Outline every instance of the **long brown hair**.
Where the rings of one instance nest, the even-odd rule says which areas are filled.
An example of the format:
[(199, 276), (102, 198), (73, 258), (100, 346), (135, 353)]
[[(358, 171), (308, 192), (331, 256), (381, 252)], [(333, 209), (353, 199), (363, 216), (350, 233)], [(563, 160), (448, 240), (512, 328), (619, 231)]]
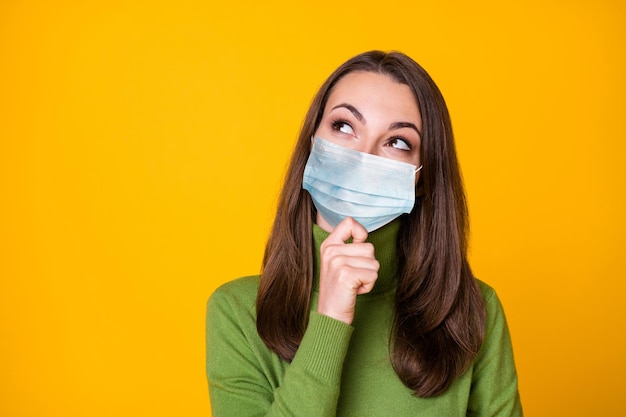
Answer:
[(396, 292), (394, 324), (390, 338), (392, 364), (400, 379), (419, 396), (428, 397), (440, 394), (448, 388), (455, 378), (465, 371), (480, 348), (484, 335), (484, 306), (482, 297), (467, 260), (468, 213), (448, 110), (440, 91), (425, 70), (409, 57), (399, 52), (370, 51), (352, 58), (335, 70), (318, 91), (308, 111), (295, 148), (279, 201), (276, 218), (266, 247), (260, 285), (257, 297), (257, 331), (266, 345), (286, 361), (292, 360), (303, 336), (308, 318), (313, 280), (312, 226), (315, 216), (315, 209), (308, 193), (302, 189), (302, 177), (310, 149), (311, 138), (320, 122), (328, 96), (338, 81), (352, 71), (368, 71), (387, 75), (412, 89), (422, 118), (421, 156), (423, 167), (416, 189), (416, 203), (411, 213), (403, 216), (398, 239), (400, 275)]

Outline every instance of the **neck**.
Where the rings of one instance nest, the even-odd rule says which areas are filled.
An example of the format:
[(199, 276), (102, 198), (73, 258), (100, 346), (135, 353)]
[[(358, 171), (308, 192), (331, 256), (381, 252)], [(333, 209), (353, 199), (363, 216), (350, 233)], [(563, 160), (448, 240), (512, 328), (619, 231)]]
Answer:
[[(395, 288), (397, 280), (398, 268), (398, 260), (396, 247), (397, 243), (397, 237), (400, 225), (400, 220), (396, 219), (390, 223), (372, 232), (368, 235), (367, 242), (372, 243), (375, 249), (375, 256), (380, 265), (378, 276), (375, 286), (369, 294), (378, 294)], [(314, 252), (314, 289), (319, 290), (320, 258), (320, 247), (322, 243), (330, 234), (317, 225), (313, 225)]]

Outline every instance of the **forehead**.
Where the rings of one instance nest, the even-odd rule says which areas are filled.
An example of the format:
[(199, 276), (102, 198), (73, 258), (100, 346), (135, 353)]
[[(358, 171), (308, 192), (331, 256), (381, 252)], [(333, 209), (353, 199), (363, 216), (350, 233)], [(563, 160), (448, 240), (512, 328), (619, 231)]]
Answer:
[(353, 71), (341, 78), (330, 91), (324, 111), (331, 109), (339, 103), (347, 103), (352, 105), (381, 110), (417, 120), (421, 119), (417, 101), (411, 88), (406, 84), (400, 83), (389, 75), (366, 71)]

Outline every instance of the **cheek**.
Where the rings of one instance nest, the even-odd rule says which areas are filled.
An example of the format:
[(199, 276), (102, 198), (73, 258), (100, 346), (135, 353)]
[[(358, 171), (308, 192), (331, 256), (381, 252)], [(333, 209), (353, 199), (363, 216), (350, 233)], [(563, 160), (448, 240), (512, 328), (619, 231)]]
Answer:
[(318, 136), (323, 138), (324, 139), (328, 140), (330, 139), (328, 129), (324, 127), (324, 121), (322, 120), (320, 124), (317, 128), (314, 133), (314, 137)]

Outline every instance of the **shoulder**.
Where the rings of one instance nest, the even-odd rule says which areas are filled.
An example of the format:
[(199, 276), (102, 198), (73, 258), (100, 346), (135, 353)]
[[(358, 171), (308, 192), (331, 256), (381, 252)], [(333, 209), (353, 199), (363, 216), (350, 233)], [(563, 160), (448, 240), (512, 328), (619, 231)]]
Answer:
[(517, 378), (513, 353), (509, 331), (503, 309), (495, 290), (487, 284), (477, 280), (478, 285), (482, 293), (485, 307), (485, 332), (482, 346), (474, 360), (472, 368), (472, 392), (469, 399), (468, 410), (468, 415), (497, 415), (518, 416), (522, 415), (519, 397)]
[(251, 296), (256, 297), (257, 292), (260, 280), (260, 276), (257, 275), (251, 276), (244, 277), (227, 282), (218, 287), (214, 292), (211, 297), (221, 297), (248, 298)]
[(495, 289), (488, 284), (478, 279), (475, 279), (480, 290), (485, 304), (492, 302), (494, 298), (497, 299), (497, 297)]
[(495, 332), (498, 328), (508, 333), (506, 319), (503, 307), (495, 289), (483, 281), (476, 279), (478, 285), (482, 295), (484, 302), (486, 324), (486, 338), (490, 337), (491, 333)]
[(249, 276), (233, 280), (226, 283), (217, 288), (209, 298), (207, 309), (209, 313), (212, 311), (224, 311), (228, 310), (235, 311), (247, 311), (252, 312), (254, 309), (260, 278), (258, 275), (256, 276)]

